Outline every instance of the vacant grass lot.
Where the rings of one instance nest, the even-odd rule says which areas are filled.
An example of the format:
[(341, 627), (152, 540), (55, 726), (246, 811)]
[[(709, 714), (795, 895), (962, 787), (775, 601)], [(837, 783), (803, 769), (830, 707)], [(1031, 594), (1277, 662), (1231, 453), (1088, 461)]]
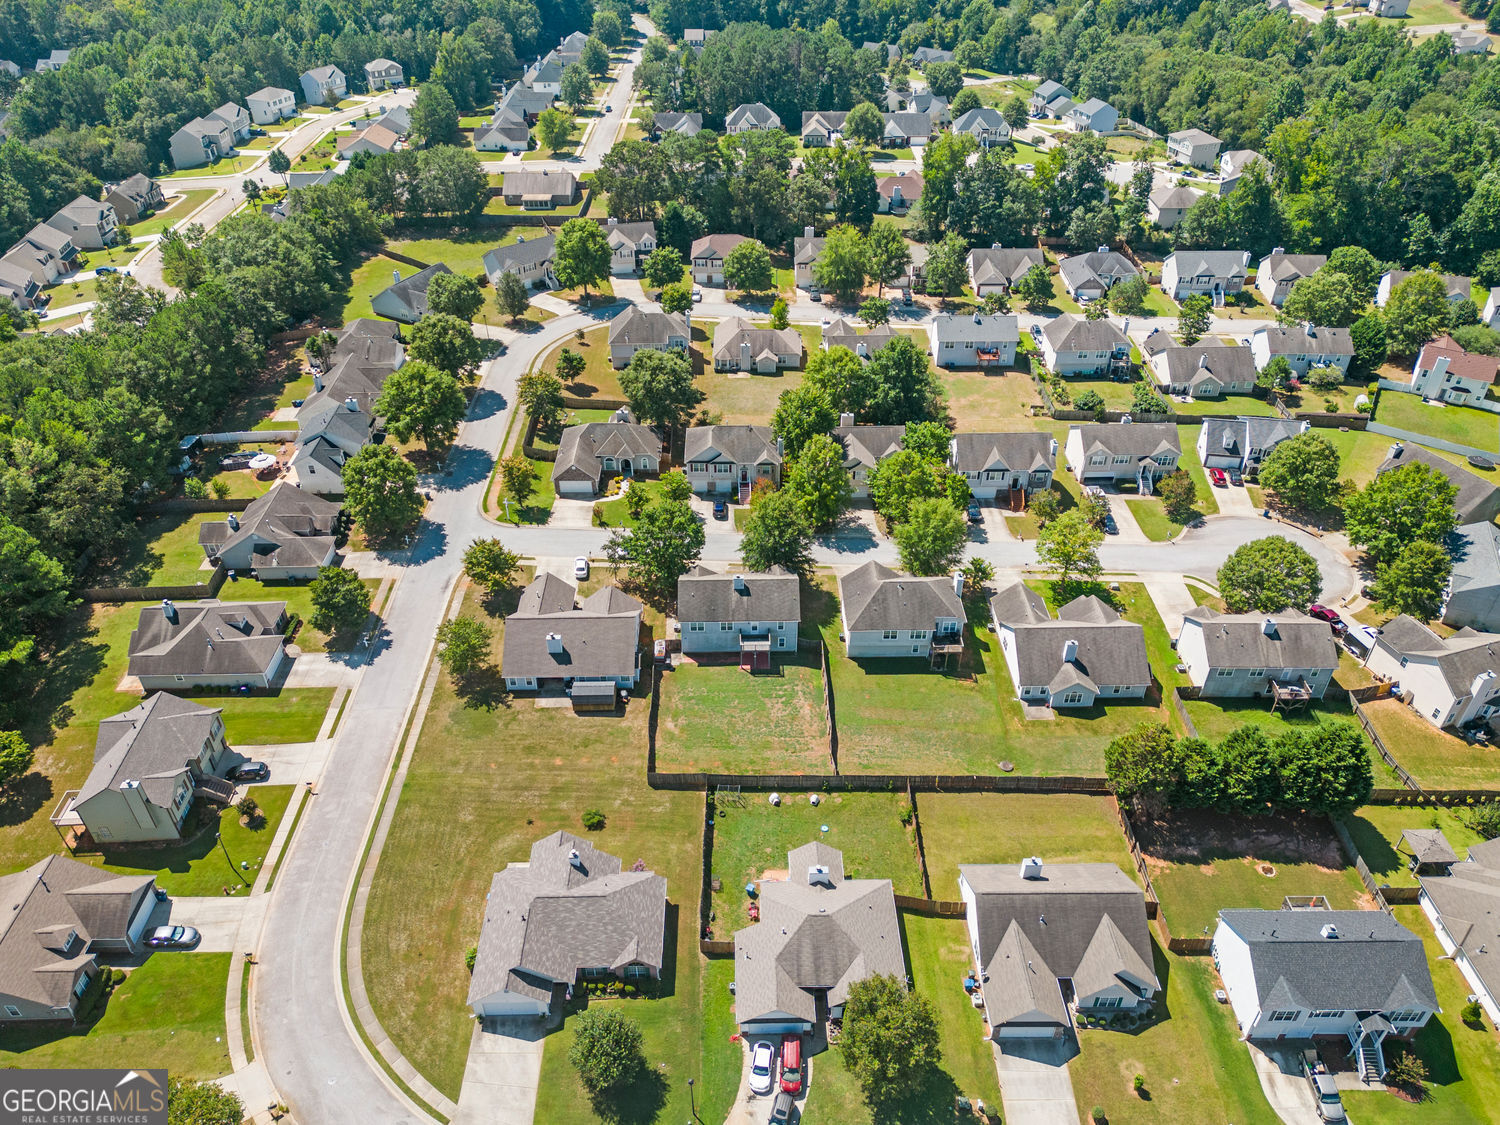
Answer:
[[(625, 716), (577, 716), (568, 709), (537, 709), (530, 697), (510, 697), (493, 667), (457, 691), (447, 675), (440, 678), (414, 754), (374, 883), (364, 933), (366, 983), (381, 1024), (415, 1067), (450, 1097), (458, 1098), (472, 1025), (464, 1004), (469, 980), (462, 956), (479, 935), (484, 899), (495, 871), (527, 857), (532, 843), (559, 828), (582, 834), (581, 814), (592, 807), (605, 812), (606, 826), (589, 839), (630, 866), (638, 859), (667, 879), (669, 903), (666, 956), (661, 999), (621, 1001), (644, 1031), (646, 1057), (663, 1084), (660, 1106), (644, 1120), (689, 1120), (687, 1077), (696, 1077), (698, 1110), (705, 1120), (722, 1120), (738, 1082), (739, 1050), (718, 1025), (711, 1035), (705, 1023), (706, 1004), (704, 965), (696, 947), (702, 796), (649, 790), (644, 784), (646, 698), (636, 698)], [(572, 1021), (546, 1043), (537, 1122), (596, 1122), (566, 1055), (572, 1034)], [(518, 590), (486, 606), (471, 588), (461, 612), (484, 621), (493, 632), (492, 654), (497, 661), (503, 643), (503, 614), (514, 608)], [(621, 1112), (640, 1113), (635, 1102)]]
[(773, 651), (771, 670), (752, 674), (739, 667), (737, 653), (706, 657), (711, 663), (681, 663), (662, 677), (658, 728), (657, 768), (667, 772), (828, 773), (831, 769), (827, 751), (827, 722), (820, 662), (815, 652)]
[[(786, 794), (780, 807), (771, 806), (764, 791), (738, 794), (720, 793), (715, 796), (714, 835), (711, 872), (721, 888), (713, 894), (714, 936), (724, 941), (748, 924), (746, 885), (766, 877), (776, 880), (788, 878), (787, 855), (790, 850), (818, 839), (843, 851), (846, 878), (891, 879), (895, 893), (920, 896), (922, 889), (913, 831), (901, 823), (899, 813), (905, 799), (893, 794), (820, 794), (820, 804), (812, 805), (808, 794)], [(790, 873), (805, 880), (806, 871)]]
[(585, 330), (583, 341), (579, 341), (576, 337), (562, 341), (547, 353), (535, 366), (535, 370), (555, 372), (557, 358), (565, 347), (583, 356), (586, 365), (583, 375), (574, 382), (565, 384), (565, 393), (583, 399), (597, 397), (620, 400), (625, 397), (619, 383), (618, 372), (611, 366), (608, 343), (608, 325)]
[(1425, 788), (1493, 788), (1500, 769), (1500, 748), (1472, 745), (1453, 735), (1434, 727), (1409, 707), (1394, 698), (1362, 705), (1367, 718), (1389, 751)]
[(939, 369), (937, 378), (946, 393), (948, 409), (960, 432), (1008, 432), (1035, 428), (1030, 422), (1033, 407), (1040, 409), (1041, 399), (1028, 371), (1007, 368), (992, 374), (975, 371), (954, 371)]
[(1462, 406), (1429, 404), (1416, 395), (1394, 392), (1380, 394), (1376, 420), (1386, 425), (1487, 451), (1500, 451), (1500, 416), (1486, 411)]
[(0, 1040), (0, 1065), (13, 1068), (166, 1068), (175, 1076), (208, 1080), (231, 1072), (225, 1037), (225, 993), (233, 954), (167, 952), (153, 954), (114, 991), (101, 1018), (91, 1025), (77, 1029), (9, 1029)]
[(1469, 847), (1482, 841), (1483, 837), (1465, 824), (1460, 815), (1448, 809), (1402, 805), (1366, 805), (1345, 819), (1345, 824), (1360, 855), (1379, 882), (1393, 886), (1417, 886), (1417, 878), (1408, 868), (1409, 851), (1398, 852), (1403, 831), (1410, 829), (1440, 829), (1461, 860)]

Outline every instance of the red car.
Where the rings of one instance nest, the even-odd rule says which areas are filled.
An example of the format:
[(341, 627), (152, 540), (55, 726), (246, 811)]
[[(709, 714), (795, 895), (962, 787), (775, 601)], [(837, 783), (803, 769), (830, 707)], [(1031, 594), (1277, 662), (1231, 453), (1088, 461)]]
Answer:
[(1329, 623), (1336, 634), (1341, 634), (1348, 628), (1337, 612), (1319, 604), (1309, 605), (1307, 612), (1310, 617)]
[(794, 1095), (800, 1093), (802, 1088), (801, 1041), (800, 1036), (788, 1036), (783, 1041), (781, 1055), (781, 1065), (780, 1088), (783, 1092)]
[(1209, 468), (1208, 472), (1213, 486), (1218, 487), (1227, 487), (1227, 480), (1226, 475), (1222, 469), (1218, 468)]

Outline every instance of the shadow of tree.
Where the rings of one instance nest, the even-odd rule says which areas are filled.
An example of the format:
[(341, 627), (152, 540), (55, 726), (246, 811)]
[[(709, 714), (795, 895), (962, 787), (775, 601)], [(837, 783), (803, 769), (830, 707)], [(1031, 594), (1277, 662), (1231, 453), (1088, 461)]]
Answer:
[(954, 1121), (956, 1100), (960, 1091), (952, 1076), (942, 1069), (934, 1067), (925, 1079), (914, 1085), (906, 1098), (870, 1106), (873, 1125), (950, 1125)]
[(54, 793), (52, 781), (40, 772), (33, 771), (13, 781), (0, 790), (0, 827), (9, 827), (25, 823), (50, 801)]
[(593, 1110), (600, 1119), (613, 1125), (649, 1125), (655, 1121), (665, 1108), (670, 1088), (666, 1076), (643, 1066), (634, 1079), (612, 1089), (606, 1094), (592, 1095), (590, 1099)]
[(499, 669), (493, 665), (488, 665), (457, 678), (455, 690), (466, 709), (492, 711), (502, 707), (509, 708), (512, 704), (512, 694), (505, 684)]

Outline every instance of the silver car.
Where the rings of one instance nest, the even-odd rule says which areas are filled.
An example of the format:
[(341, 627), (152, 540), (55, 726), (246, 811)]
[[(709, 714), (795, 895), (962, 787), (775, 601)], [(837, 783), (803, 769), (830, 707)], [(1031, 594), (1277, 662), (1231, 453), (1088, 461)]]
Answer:
[(749, 1085), (752, 1093), (764, 1095), (771, 1093), (774, 1077), (775, 1057), (772, 1045), (764, 1040), (754, 1044), (751, 1054)]

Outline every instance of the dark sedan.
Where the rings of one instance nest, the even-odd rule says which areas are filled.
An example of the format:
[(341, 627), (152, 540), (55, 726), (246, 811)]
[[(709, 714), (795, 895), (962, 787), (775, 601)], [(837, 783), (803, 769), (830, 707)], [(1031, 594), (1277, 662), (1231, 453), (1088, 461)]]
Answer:
[(269, 767), (265, 762), (253, 761), (239, 766), (230, 772), (229, 779), (235, 782), (259, 782), (267, 780), (269, 776)]
[(168, 925), (154, 928), (144, 942), (149, 947), (167, 949), (183, 949), (195, 947), (200, 941), (200, 933), (193, 927), (177, 925)]

